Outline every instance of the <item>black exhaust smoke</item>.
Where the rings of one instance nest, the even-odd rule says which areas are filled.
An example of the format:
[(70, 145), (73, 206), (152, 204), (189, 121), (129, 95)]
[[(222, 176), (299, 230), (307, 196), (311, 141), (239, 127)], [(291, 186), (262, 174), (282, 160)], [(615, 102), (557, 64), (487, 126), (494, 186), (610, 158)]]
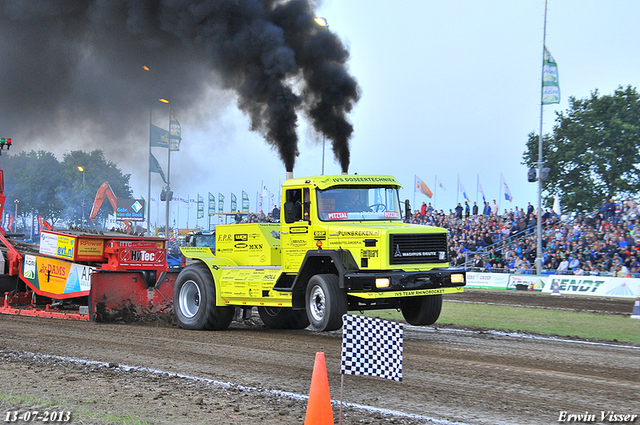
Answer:
[[(292, 171), (298, 154), (297, 113), (302, 112), (308, 116), (315, 130), (331, 141), (335, 157), (346, 172), (349, 165), (349, 141), (354, 130), (346, 117), (361, 95), (357, 83), (347, 70), (349, 53), (339, 38), (326, 27), (320, 27), (314, 21), (312, 0), (202, 0), (69, 0), (62, 2), (43, 0), (18, 1), (0, 0), (0, 53), (3, 64), (0, 68), (0, 124), (27, 127), (32, 134), (22, 134), (26, 138), (47, 135), (55, 124), (82, 128), (91, 133), (109, 134), (114, 144), (122, 139), (122, 135), (139, 123), (143, 111), (159, 97), (169, 98), (174, 108), (191, 117), (202, 116), (200, 110), (213, 107), (206, 95), (211, 87), (230, 89), (237, 95), (238, 107), (250, 117), (251, 129), (260, 132), (279, 154), (287, 171)], [(150, 67), (150, 72), (141, 71), (144, 64)]]

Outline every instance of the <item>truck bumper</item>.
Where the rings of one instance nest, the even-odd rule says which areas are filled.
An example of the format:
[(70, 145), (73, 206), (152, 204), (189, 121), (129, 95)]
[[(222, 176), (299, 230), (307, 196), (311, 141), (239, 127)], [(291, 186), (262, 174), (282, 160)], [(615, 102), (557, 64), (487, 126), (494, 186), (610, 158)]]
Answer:
[(466, 273), (465, 269), (447, 268), (427, 271), (408, 272), (400, 271), (383, 271), (371, 273), (346, 273), (344, 277), (344, 283), (349, 295), (367, 299), (392, 298), (462, 292), (466, 282)]

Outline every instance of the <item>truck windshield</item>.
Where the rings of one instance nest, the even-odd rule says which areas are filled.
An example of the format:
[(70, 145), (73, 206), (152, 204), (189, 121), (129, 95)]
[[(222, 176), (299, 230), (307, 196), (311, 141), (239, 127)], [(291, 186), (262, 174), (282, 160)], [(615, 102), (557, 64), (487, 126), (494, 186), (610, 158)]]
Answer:
[(319, 220), (328, 221), (361, 220), (401, 220), (401, 215), (398, 192), (395, 187), (365, 186), (343, 186), (317, 191)]

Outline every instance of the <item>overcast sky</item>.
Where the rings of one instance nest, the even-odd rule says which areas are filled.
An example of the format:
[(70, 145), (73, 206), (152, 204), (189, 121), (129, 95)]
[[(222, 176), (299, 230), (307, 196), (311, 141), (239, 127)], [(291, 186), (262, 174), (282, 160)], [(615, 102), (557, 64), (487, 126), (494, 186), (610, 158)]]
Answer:
[[(537, 185), (527, 182), (526, 167), (521, 165), (527, 134), (539, 130), (544, 0), (453, 0), (449, 1), (409, 0), (394, 2), (379, 0), (325, 0), (317, 10), (350, 50), (349, 68), (363, 92), (350, 117), (355, 129), (351, 143), (350, 173), (395, 175), (402, 184), (401, 199), (409, 199), (414, 207), (427, 200), (446, 212), (464, 199), (457, 191), (458, 175), (472, 202), (483, 198), (476, 193), (478, 177), (488, 200), (499, 199), (501, 172), (510, 188), (514, 202), (500, 201), (501, 209), (537, 203)], [(548, 4), (546, 45), (558, 64), (561, 104), (544, 106), (544, 133), (551, 132), (556, 111), (567, 111), (569, 96), (584, 98), (597, 88), (601, 94), (611, 94), (620, 85), (638, 87), (640, 78), (640, 2), (633, 0), (550, 0)], [(179, 151), (171, 154), (171, 185), (174, 191), (194, 198), (199, 194), (206, 198), (209, 193), (226, 195), (225, 211), (229, 211), (231, 192), (240, 197), (243, 190), (248, 193), (252, 212), (256, 207), (256, 195), (262, 183), (275, 194), (285, 178), (285, 169), (276, 152), (267, 145), (259, 134), (249, 131), (249, 119), (238, 110), (233, 93), (213, 90), (211, 108), (196, 117), (175, 112), (182, 125), (183, 142)], [(293, 171), (296, 177), (322, 173), (322, 138), (310, 131), (301, 115), (298, 129), (300, 154)], [(147, 196), (146, 166), (136, 167), (122, 155), (110, 154), (109, 159), (120, 165), (124, 173), (130, 173), (135, 197)], [(413, 185), (416, 174), (437, 194), (434, 200), (413, 192)], [(154, 124), (167, 128), (168, 109), (158, 102), (153, 111)], [(324, 174), (341, 172), (327, 143)], [(183, 206), (172, 212), (180, 227), (187, 227), (187, 208)], [(152, 175), (152, 197), (157, 198), (162, 183), (158, 175)], [(139, 147), (133, 147), (145, 165), (146, 140), (143, 135)], [(162, 167), (166, 169), (166, 150), (153, 148)], [(196, 207), (192, 204), (188, 221), (190, 228), (196, 224)], [(164, 224), (164, 215), (152, 209), (151, 220)], [(447, 190), (434, 187), (436, 175)], [(197, 224), (206, 226), (206, 218)]]

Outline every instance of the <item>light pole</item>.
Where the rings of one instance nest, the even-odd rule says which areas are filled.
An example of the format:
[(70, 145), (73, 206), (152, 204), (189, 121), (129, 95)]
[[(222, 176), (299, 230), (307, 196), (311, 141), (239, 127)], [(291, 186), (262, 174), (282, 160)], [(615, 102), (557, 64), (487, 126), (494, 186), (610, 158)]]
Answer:
[(84, 227), (85, 211), (84, 207), (85, 205), (84, 193), (85, 189), (85, 176), (84, 169), (82, 166), (78, 166), (77, 168), (82, 174), (82, 219), (81, 226)]
[[(319, 26), (323, 27), (328, 28), (328, 21), (323, 17), (315, 17), (314, 20)], [(321, 175), (324, 175), (325, 152), (325, 150), (326, 137), (323, 133), (323, 139), (322, 162), (322, 166)]]
[[(166, 213), (165, 222), (165, 237), (169, 240), (169, 223), (170, 201), (171, 194), (170, 187), (170, 159), (171, 147), (169, 141), (169, 145), (167, 148), (168, 155), (167, 156), (167, 174), (166, 197), (166, 204), (165, 215)], [(169, 100), (162, 98), (158, 101), (169, 105), (169, 126), (171, 126), (171, 109)]]
[[(148, 169), (148, 194), (146, 202), (146, 206), (147, 230), (147, 234), (151, 233), (150, 232), (150, 216), (151, 208), (150, 210), (151, 202), (151, 170), (149, 164)], [(149, 148), (149, 163), (151, 160), (151, 140), (152, 136), (151, 132), (152, 126), (152, 118), (153, 102), (151, 99), (149, 102)], [(143, 70), (150, 73), (150, 68), (143, 64)], [(150, 89), (152, 84), (149, 84)], [(156, 231), (157, 234), (157, 228)]]
[(14, 233), (17, 233), (17, 220), (18, 208), (19, 200), (17, 199), (14, 200), (15, 205), (15, 209), (14, 224)]

